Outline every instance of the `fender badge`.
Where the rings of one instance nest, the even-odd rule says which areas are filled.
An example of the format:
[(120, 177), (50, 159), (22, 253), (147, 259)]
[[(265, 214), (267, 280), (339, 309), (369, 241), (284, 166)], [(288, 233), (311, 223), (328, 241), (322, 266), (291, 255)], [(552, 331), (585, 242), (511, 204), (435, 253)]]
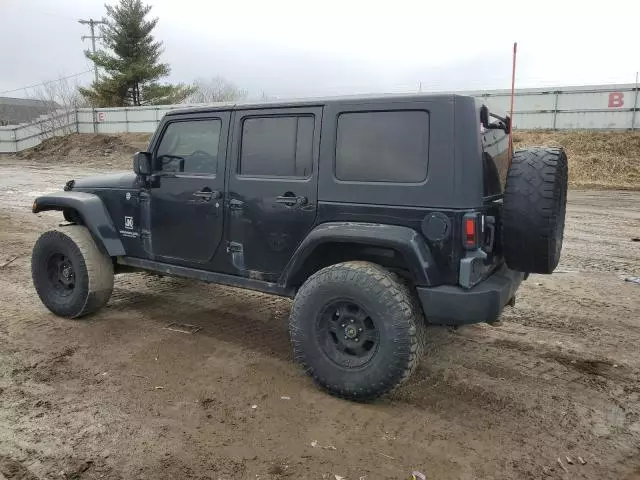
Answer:
[(130, 200), (131, 198), (131, 194), (130, 192), (126, 192), (125, 196), (126, 200)]

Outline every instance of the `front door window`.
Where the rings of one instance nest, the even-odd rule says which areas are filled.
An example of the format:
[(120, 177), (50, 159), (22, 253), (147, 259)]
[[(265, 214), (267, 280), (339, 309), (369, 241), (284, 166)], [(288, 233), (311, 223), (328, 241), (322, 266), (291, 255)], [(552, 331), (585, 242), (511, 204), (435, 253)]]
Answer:
[(217, 172), (218, 151), (221, 128), (221, 122), (218, 118), (209, 120), (185, 121), (174, 122), (168, 125), (157, 151), (155, 170), (159, 172), (168, 172), (210, 175)]

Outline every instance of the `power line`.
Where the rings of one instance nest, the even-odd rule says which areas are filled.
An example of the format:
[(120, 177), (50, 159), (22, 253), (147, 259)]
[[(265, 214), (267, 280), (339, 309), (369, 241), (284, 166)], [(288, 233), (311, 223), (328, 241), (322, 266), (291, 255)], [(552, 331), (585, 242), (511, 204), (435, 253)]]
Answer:
[(91, 72), (92, 70), (90, 69), (85, 71), (74, 74), (67, 76), (61, 77), (57, 79), (39, 83), (14, 89), (0, 92), (0, 95), (33, 88), (46, 85), (68, 79), (77, 77)]
[[(98, 25), (105, 24), (105, 21), (97, 21), (90, 18), (89, 20), (79, 19), (78, 23), (85, 25), (89, 24), (91, 34), (88, 36), (82, 36), (81, 39), (83, 41), (88, 38), (90, 38), (92, 42), (92, 52), (95, 56), (96, 50), (96, 39), (101, 39), (104, 37), (95, 35), (95, 26)], [(94, 70), (95, 82), (98, 83), (98, 69), (97, 65), (94, 60)]]

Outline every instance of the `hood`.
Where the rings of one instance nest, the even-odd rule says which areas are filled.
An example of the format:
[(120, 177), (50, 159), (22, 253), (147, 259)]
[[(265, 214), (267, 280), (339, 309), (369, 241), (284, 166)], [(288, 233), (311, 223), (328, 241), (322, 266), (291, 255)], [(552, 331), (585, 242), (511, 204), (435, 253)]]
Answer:
[(96, 189), (100, 188), (109, 189), (133, 189), (136, 185), (136, 174), (132, 172), (123, 172), (119, 173), (107, 174), (87, 177), (76, 180), (73, 180), (67, 183), (67, 187), (70, 187), (74, 189)]

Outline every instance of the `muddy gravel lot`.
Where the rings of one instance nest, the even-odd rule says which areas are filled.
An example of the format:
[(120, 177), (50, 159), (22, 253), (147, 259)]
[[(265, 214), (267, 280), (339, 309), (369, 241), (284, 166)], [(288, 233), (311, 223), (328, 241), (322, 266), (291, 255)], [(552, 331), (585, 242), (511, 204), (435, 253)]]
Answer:
[[(429, 327), (428, 354), (410, 383), (392, 395), (364, 405), (335, 399), (317, 390), (292, 361), (287, 329), (288, 300), (225, 287), (141, 274), (117, 276), (113, 297), (106, 308), (89, 319), (77, 321), (56, 318), (39, 303), (30, 279), (30, 251), (40, 231), (60, 221), (54, 212), (32, 215), (29, 209), (35, 195), (60, 188), (67, 179), (97, 172), (86, 168), (35, 165), (5, 158), (0, 164), (0, 478), (15, 479), (348, 479), (406, 479), (414, 469), (433, 479), (513, 478), (640, 479), (640, 286), (623, 280), (640, 271), (640, 210), (640, 192), (571, 191), (561, 267), (553, 276), (531, 276), (521, 288), (515, 308), (505, 310), (500, 326), (477, 325), (456, 329)], [(164, 328), (174, 321), (200, 326), (198, 333), (186, 334)]]

